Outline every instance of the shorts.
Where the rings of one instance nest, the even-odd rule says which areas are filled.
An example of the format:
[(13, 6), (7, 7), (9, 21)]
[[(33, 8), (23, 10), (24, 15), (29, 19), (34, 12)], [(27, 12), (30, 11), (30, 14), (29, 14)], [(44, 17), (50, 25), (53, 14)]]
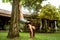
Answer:
[(20, 19), (21, 24), (22, 23), (26, 23), (28, 21), (24, 19)]

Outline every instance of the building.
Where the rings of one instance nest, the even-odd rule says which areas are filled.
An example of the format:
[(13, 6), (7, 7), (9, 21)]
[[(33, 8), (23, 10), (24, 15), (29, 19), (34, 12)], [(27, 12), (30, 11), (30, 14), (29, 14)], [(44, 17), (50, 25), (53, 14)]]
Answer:
[[(6, 10), (0, 9), (0, 29), (3, 29), (4, 31), (4, 25), (6, 24), (10, 24), (11, 14), (11, 12)], [(31, 13), (27, 14), (24, 14), (24, 17), (28, 17), (30, 14)], [(26, 13), (25, 11), (24, 13)]]

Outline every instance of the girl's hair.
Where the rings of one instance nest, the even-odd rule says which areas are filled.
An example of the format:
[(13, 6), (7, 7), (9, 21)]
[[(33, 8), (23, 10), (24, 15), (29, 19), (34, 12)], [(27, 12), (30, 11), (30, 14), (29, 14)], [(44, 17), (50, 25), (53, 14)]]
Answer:
[(25, 23), (27, 24), (31, 24), (31, 21), (27, 22)]

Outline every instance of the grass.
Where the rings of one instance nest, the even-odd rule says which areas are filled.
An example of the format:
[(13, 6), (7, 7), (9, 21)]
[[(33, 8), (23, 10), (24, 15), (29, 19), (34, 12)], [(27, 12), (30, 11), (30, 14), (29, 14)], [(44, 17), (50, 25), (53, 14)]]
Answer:
[[(36, 36), (32, 39), (35, 40), (60, 40), (60, 33), (36, 33)], [(30, 40), (29, 35), (29, 33), (20, 33), (20, 37), (18, 38), (12, 39), (8, 39), (7, 36), (8, 33), (6, 32), (0, 32), (0, 40)]]

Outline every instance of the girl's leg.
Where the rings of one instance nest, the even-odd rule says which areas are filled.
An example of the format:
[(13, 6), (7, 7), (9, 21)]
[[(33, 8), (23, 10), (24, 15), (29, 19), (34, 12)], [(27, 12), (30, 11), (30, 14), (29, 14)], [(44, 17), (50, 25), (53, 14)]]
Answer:
[(33, 32), (33, 37), (35, 37), (35, 26), (32, 26)]
[(33, 38), (33, 32), (32, 25), (30, 24), (28, 24), (30, 32), (30, 38)]

